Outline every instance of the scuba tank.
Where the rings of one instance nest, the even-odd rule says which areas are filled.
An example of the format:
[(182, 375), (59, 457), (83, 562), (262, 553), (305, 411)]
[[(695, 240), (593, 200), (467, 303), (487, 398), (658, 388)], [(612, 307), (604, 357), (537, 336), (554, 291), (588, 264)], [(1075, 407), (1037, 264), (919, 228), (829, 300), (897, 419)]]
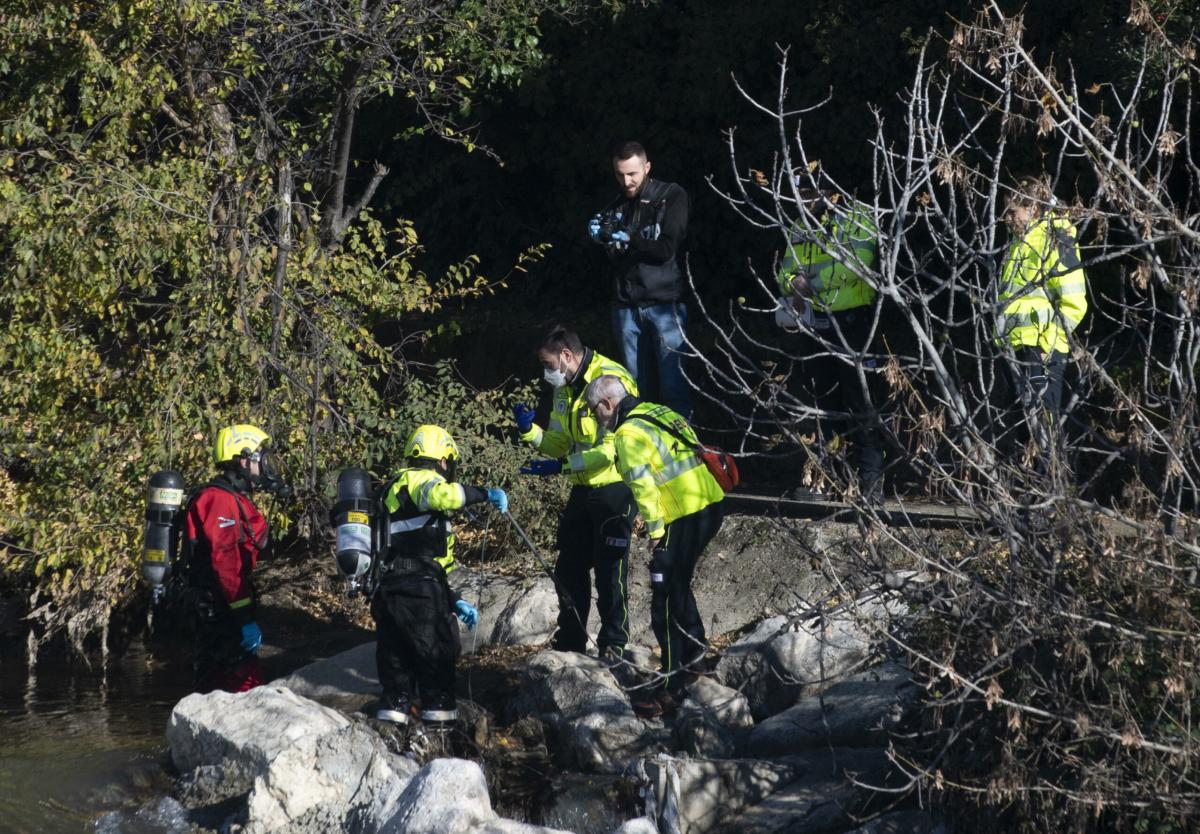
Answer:
[(371, 523), (372, 495), (370, 476), (364, 469), (350, 467), (339, 474), (337, 485), (337, 498), (332, 513), (331, 520), (336, 532), (335, 554), (339, 572), (349, 581), (348, 596), (367, 590), (368, 575), (372, 566), (374, 549), (374, 534)]
[(170, 576), (177, 549), (179, 512), (184, 500), (185, 491), (182, 476), (174, 470), (165, 470), (154, 473), (149, 479), (146, 510), (146, 522), (141, 567), (142, 578), (152, 590), (154, 602), (158, 602), (164, 591), (164, 584)]

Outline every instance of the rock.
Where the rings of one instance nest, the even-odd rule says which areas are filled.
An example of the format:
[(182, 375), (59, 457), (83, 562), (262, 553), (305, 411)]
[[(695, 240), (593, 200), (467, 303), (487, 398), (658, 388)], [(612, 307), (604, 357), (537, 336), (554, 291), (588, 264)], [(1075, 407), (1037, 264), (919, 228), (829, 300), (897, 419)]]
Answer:
[(536, 645), (549, 641), (557, 628), (558, 600), (553, 584), (549, 577), (539, 576), (535, 580), (513, 588), (511, 593), (493, 618), (494, 622), (488, 636), (488, 642), (499, 645)]
[(192, 830), (186, 808), (173, 798), (166, 797), (159, 800), (152, 806), (147, 806), (134, 812), (118, 811), (105, 814), (97, 819), (93, 829), (96, 834), (127, 834), (131, 832), (171, 832)]
[(612, 833), (614, 834), (660, 834), (657, 826), (654, 821), (647, 817), (641, 817), (627, 821)]
[(497, 818), (471, 830), (469, 834), (574, 834), (574, 832), (528, 824), (501, 818)]
[(797, 622), (786, 616), (771, 617), (763, 621), (749, 634), (731, 645), (717, 665), (717, 674), (727, 685), (741, 690), (747, 697), (756, 720), (761, 720), (794, 704), (803, 696), (814, 693), (864, 661), (873, 650), (878, 629), (885, 628), (890, 612), (883, 603), (871, 601), (858, 604), (826, 621), (814, 619)]
[(819, 746), (835, 746), (856, 747), (885, 745), (888, 730), (893, 729), (917, 694), (906, 667), (899, 663), (889, 662), (833, 684), (818, 695), (814, 695), (758, 724), (750, 733), (746, 748), (747, 756), (766, 757), (786, 755)]
[(625, 694), (607, 667), (597, 659), (575, 653), (546, 650), (529, 659), (524, 668), (525, 685), (509, 705), (510, 718), (515, 719), (525, 715), (536, 715), (547, 725), (557, 756), (566, 766), (587, 772), (620, 773), (627, 761), (662, 746), (668, 737), (660, 722), (644, 722), (634, 714)]
[(395, 813), (382, 827), (381, 834), (463, 834), (497, 817), (491, 805), (484, 775), (479, 766), (473, 762), (455, 759), (436, 759), (423, 766), (409, 783), (397, 804)]
[[(830, 750), (811, 751), (807, 754), (786, 759), (797, 772), (797, 778), (751, 806), (722, 819), (719, 824), (705, 829), (716, 834), (779, 834), (802, 831), (806, 834), (832, 834), (854, 824), (850, 814), (861, 793), (847, 776), (852, 776), (870, 782), (883, 781), (888, 771), (887, 755), (881, 750), (834, 748)], [(699, 829), (693, 829), (680, 834), (698, 834)]]
[(246, 790), (244, 834), (317, 832), (316, 821), (355, 831), (374, 831), (389, 814), (417, 767), (410, 761), (388, 751), (380, 737), (363, 724), (283, 688), (267, 686), (239, 694), (219, 692), (186, 696), (174, 708), (167, 728), (172, 760), (181, 773), (198, 775), (191, 785), (191, 799), (198, 802), (205, 791), (218, 801)]
[(570, 833), (499, 818), (492, 808), (484, 774), (477, 763), (458, 759), (435, 759), (424, 766), (412, 779), (397, 803), (395, 814), (381, 827), (380, 834), (566, 834)]
[(284, 677), (272, 681), (270, 685), (287, 688), (299, 695), (330, 707), (347, 712), (359, 710), (379, 697), (381, 690), (377, 675), (375, 656), (376, 642), (369, 642), (326, 659), (312, 663)]
[(714, 761), (679, 759), (664, 754), (652, 759), (642, 759), (630, 765), (629, 774), (644, 787), (647, 797), (647, 815), (655, 820), (660, 831), (672, 834), (702, 834), (713, 829), (722, 817), (754, 803), (796, 778), (802, 771), (788, 762), (771, 762), (742, 759)]
[(849, 831), (844, 834), (944, 834), (945, 826), (935, 822), (931, 815), (923, 811), (909, 810), (889, 813), (881, 816)]
[(551, 780), (552, 797), (541, 805), (539, 815), (541, 822), (546, 825), (574, 832), (606, 832), (619, 825), (623, 817), (619, 812), (623, 782), (622, 777), (617, 775), (578, 774), (567, 773), (554, 776)]
[(736, 759), (714, 761), (678, 759), (663, 755), (653, 759), (644, 759), (631, 765), (630, 776), (640, 783), (647, 798), (647, 816), (653, 819), (662, 834), (761, 834), (800, 831), (816, 833), (841, 830), (852, 824), (848, 812), (858, 792), (846, 775), (883, 781), (889, 769), (884, 751), (834, 748), (771, 761)]
[[(814, 550), (836, 547), (843, 542), (859, 542), (862, 536), (854, 525), (825, 522), (818, 525), (804, 525), (797, 531), (795, 522), (760, 516), (727, 515), (720, 530), (706, 548), (698, 563), (692, 587), (707, 633), (714, 635), (739, 630), (757, 621), (781, 599), (818, 598), (828, 589), (825, 578), (810, 566), (808, 557), (794, 540), (799, 535)], [(638, 538), (630, 552), (630, 611), (635, 612), (631, 622), (631, 637), (638, 643), (655, 645), (649, 617), (650, 593), (647, 565), (650, 557), (647, 541)]]
[(676, 717), (676, 732), (681, 748), (693, 756), (705, 758), (731, 758), (737, 755), (746, 736), (754, 725), (748, 701), (741, 693), (702, 676), (688, 687), (688, 693)]

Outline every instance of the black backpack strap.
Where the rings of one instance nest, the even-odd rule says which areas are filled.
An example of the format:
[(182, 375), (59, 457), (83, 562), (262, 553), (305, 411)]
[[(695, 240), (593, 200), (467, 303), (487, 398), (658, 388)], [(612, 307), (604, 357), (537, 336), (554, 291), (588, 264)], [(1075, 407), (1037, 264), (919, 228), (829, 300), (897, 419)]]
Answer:
[(694, 452), (700, 451), (701, 445), (699, 442), (693, 443), (673, 428), (648, 415), (642, 414), (633, 414), (627, 419), (635, 419), (655, 425), (668, 433)]

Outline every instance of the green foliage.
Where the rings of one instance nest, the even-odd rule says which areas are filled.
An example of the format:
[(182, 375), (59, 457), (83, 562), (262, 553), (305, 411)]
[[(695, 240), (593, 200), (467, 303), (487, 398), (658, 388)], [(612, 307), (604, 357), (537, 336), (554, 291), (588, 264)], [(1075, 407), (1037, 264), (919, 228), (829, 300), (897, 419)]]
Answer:
[[(145, 478), (158, 468), (177, 468), (194, 484), (209, 476), (208, 446), (214, 429), (229, 422), (256, 422), (272, 434), (299, 486), (295, 504), (276, 516), (278, 526), (317, 541), (320, 474), (353, 459), (382, 434), (401, 435), (413, 402), (429, 402), (465, 418), (490, 414), (487, 395), (397, 374), (396, 332), (448, 302), (490, 293), (499, 283), (482, 276), (472, 254), (435, 279), (417, 268), (421, 250), (411, 222), (379, 219), (368, 210), (371, 189), (351, 201), (347, 170), (326, 163), (353, 129), (357, 102), (370, 95), (401, 92), (421, 105), (415, 118), (452, 134), (457, 128), (446, 114), (467, 100), (475, 74), (492, 75), (499, 63), (523, 68), (542, 59), (535, 38), (538, 3), (458, 4), (438, 15), (425, 3), (364, 3), (374, 20), (338, 4), (265, 0), (232, 4), (139, 0), (121, 4), (11, 3), (0, 22), (0, 246), (6, 253), (0, 296), (8, 321), (0, 332), (0, 536), (5, 578), (34, 583), (43, 605), (34, 612), (48, 634), (69, 624), (77, 643), (135, 590)], [(318, 12), (331, 14), (330, 32), (306, 26)], [(508, 39), (490, 52), (484, 46), (499, 32)], [(469, 434), (471, 448), (485, 448), (483, 433)], [(341, 37), (356, 30), (370, 32), (370, 40)], [(534, 246), (517, 265), (541, 256)]]
[[(372, 472), (378, 482), (387, 479), (403, 462), (403, 446), (415, 426), (431, 422), (448, 430), (455, 439), (462, 455), (457, 475), (460, 481), (482, 487), (499, 486), (509, 493), (512, 514), (544, 553), (544, 559), (552, 553), (558, 510), (565, 500), (567, 488), (563, 478), (537, 478), (518, 475), (518, 468), (538, 453), (515, 441), (516, 427), (510, 412), (514, 401), (537, 402), (537, 382), (506, 388), (478, 390), (467, 384), (451, 361), (441, 361), (428, 376), (412, 380), (405, 386), (402, 400), (389, 413), (395, 416), (368, 427), (370, 431), (363, 437), (356, 460)], [(524, 547), (504, 524), (496, 524), (493, 530), (505, 545), (521, 551)]]

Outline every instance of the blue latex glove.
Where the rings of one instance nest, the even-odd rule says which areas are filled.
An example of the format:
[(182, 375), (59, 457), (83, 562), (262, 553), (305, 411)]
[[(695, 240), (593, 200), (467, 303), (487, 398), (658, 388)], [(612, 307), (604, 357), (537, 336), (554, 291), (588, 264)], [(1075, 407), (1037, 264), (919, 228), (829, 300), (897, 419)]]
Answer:
[(499, 488), (492, 488), (486, 489), (487, 499), (499, 512), (503, 513), (508, 511), (508, 500), (505, 491)]
[(628, 246), (630, 239), (629, 233), (623, 230), (613, 232), (610, 237), (608, 245), (618, 251), (624, 251)]
[(523, 434), (528, 432), (531, 428), (533, 424), (535, 416), (535, 410), (526, 403), (519, 403), (513, 406), (513, 414), (517, 424), (518, 430)]
[(520, 473), (528, 475), (545, 476), (559, 474), (562, 469), (562, 464), (560, 460), (547, 459), (531, 461), (528, 465), (520, 468)]
[(601, 215), (598, 213), (592, 217), (588, 224), (588, 230), (589, 236), (593, 241), (602, 242), (600, 239), (601, 229)]
[(477, 623), (479, 617), (477, 609), (464, 600), (459, 599), (455, 604), (456, 613), (458, 617), (468, 628), (468, 630), (473, 630)]
[(249, 622), (241, 627), (242, 638), (241, 643), (241, 647), (248, 653), (255, 653), (261, 645), (262, 641), (262, 633), (260, 628), (256, 622)]

